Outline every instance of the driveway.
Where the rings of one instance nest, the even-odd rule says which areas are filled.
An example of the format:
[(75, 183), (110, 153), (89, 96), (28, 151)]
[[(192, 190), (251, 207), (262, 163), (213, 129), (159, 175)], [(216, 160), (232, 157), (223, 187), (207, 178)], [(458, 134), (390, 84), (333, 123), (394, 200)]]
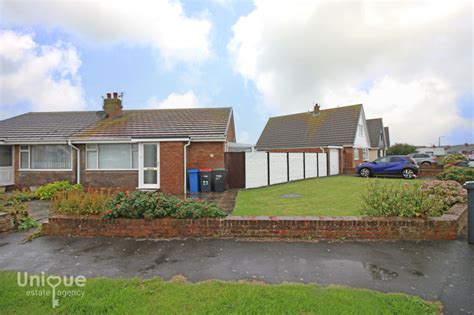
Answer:
[(270, 283), (291, 282), (315, 282), (323, 285), (337, 284), (390, 292), (404, 292), (408, 294), (417, 295), (429, 300), (441, 300), (448, 314), (468, 313), (474, 315), (474, 246), (469, 246), (465, 240), (455, 241), (417, 242), (307, 242), (220, 240), (216, 239), (162, 240), (157, 241), (116, 238), (87, 238), (41, 237), (30, 243), (20, 244), (23, 235), (18, 233), (0, 234), (0, 269), (7, 270), (82, 275), (88, 276), (127, 277), (139, 276), (145, 278), (157, 276), (167, 279), (180, 273), (192, 281), (211, 279), (233, 280), (244, 279), (255, 279)]

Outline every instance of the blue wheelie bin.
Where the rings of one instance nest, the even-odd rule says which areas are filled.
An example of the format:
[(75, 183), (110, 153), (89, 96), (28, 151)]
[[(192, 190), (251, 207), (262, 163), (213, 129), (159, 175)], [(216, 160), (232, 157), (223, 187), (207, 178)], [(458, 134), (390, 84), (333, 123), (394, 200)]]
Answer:
[(199, 191), (199, 170), (197, 169), (188, 169), (189, 188), (190, 193), (198, 193)]

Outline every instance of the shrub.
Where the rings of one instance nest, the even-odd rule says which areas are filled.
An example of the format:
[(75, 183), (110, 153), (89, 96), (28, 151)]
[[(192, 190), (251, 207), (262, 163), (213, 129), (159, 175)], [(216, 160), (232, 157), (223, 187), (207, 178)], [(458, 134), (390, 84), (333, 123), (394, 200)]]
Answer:
[(70, 182), (66, 181), (58, 181), (39, 187), (38, 189), (35, 193), (36, 197), (42, 200), (52, 200), (56, 193), (61, 192), (75, 190), (82, 190), (82, 186), (79, 184), (71, 184)]
[(412, 145), (406, 144), (400, 144), (400, 143), (389, 147), (387, 150), (387, 155), (406, 155), (417, 152), (416, 151), (416, 147)]
[(394, 183), (371, 181), (366, 192), (362, 197), (363, 200), (362, 213), (371, 216), (382, 216), (393, 217), (393, 216), (412, 217), (439, 216), (447, 212), (454, 203), (466, 201), (466, 193), (462, 187), (457, 183), (452, 181), (448, 182), (434, 181), (412, 184), (398, 182)]
[(85, 191), (77, 189), (72, 190), (57, 192), (52, 203), (52, 208), (55, 214), (82, 215), (97, 215), (105, 213), (109, 206), (110, 201), (114, 198), (114, 194), (112, 190), (97, 190), (90, 189)]
[(450, 167), (445, 168), (437, 177), (438, 179), (443, 180), (455, 181), (461, 184), (463, 184), (467, 181), (474, 181), (474, 168), (468, 167), (448, 166)]
[(110, 203), (110, 208), (104, 216), (106, 218), (142, 218), (148, 220), (155, 218), (171, 217), (178, 218), (222, 217), (226, 215), (224, 211), (219, 208), (214, 204), (198, 200), (182, 200), (173, 196), (167, 196), (161, 193), (146, 192), (140, 191), (134, 191), (132, 192), (119, 192)]
[(12, 205), (14, 201), (23, 202), (31, 201), (32, 200), (37, 199), (36, 194), (33, 193), (26, 189), (22, 189), (24, 190), (17, 190), (12, 193), (8, 198), (6, 204), (8, 205)]
[(17, 199), (13, 199), (12, 201), (11, 199), (11, 204), (6, 209), (10, 214), (12, 218), (14, 227), (18, 228), (22, 218), (25, 217), (29, 216), (29, 214), (27, 210), (26, 209), (26, 205), (18, 200)]
[(469, 159), (462, 154), (458, 153), (454, 153), (456, 154), (450, 154), (439, 159), (441, 160), (437, 161), (441, 164), (455, 164), (456, 162), (463, 161), (469, 161)]
[(24, 216), (20, 218), (18, 224), (18, 229), (21, 230), (28, 230), (34, 227), (38, 227), (39, 225), (39, 224), (36, 220), (29, 216)]

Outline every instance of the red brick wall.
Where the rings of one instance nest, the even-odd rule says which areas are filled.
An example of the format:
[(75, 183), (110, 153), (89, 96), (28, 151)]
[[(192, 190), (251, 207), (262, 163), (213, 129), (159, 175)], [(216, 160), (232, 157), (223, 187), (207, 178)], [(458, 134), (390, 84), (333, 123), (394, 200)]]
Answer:
[(76, 154), (74, 150), (72, 151), (73, 157), (72, 166), (73, 164), (73, 171), (20, 171), (19, 169), (20, 161), (19, 146), (15, 144), (14, 149), (14, 160), (15, 186), (18, 188), (34, 186), (39, 186), (56, 181), (69, 181), (75, 184), (76, 178)]
[(183, 170), (184, 154), (184, 142), (160, 142), (160, 188), (164, 193), (171, 194), (183, 194), (184, 178)]
[(192, 142), (190, 146), (188, 146), (187, 153), (187, 168), (224, 168), (224, 142)]
[(11, 217), (9, 213), (0, 212), (0, 233), (10, 231), (13, 227), (13, 223)]
[(236, 142), (236, 138), (235, 129), (233, 113), (230, 120), (229, 129), (228, 127), (227, 139), (226, 137), (227, 142)]
[(345, 239), (396, 240), (452, 240), (456, 239), (460, 230), (465, 226), (467, 209), (466, 205), (454, 205), (449, 214), (438, 218), (373, 218), (351, 217), (246, 217), (231, 216), (223, 219), (175, 219), (169, 218), (147, 221), (140, 219), (115, 219), (109, 220), (96, 217), (78, 217), (56, 216), (49, 219), (49, 223), (43, 224), (43, 235), (73, 236), (113, 236), (143, 238), (203, 237), (289, 238), (304, 239)]

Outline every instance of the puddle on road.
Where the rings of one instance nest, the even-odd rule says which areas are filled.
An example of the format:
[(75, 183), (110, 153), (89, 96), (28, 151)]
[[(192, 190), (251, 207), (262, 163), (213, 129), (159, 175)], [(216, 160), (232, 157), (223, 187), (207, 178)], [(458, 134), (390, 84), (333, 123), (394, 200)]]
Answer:
[(407, 271), (416, 276), (420, 276), (421, 277), (425, 276), (423, 272), (416, 270), (409, 270)]
[(365, 264), (364, 262), (364, 267), (369, 271), (372, 278), (372, 279), (377, 280), (381, 280), (385, 281), (387, 280), (391, 280), (397, 277), (398, 277), (398, 273), (374, 264)]

